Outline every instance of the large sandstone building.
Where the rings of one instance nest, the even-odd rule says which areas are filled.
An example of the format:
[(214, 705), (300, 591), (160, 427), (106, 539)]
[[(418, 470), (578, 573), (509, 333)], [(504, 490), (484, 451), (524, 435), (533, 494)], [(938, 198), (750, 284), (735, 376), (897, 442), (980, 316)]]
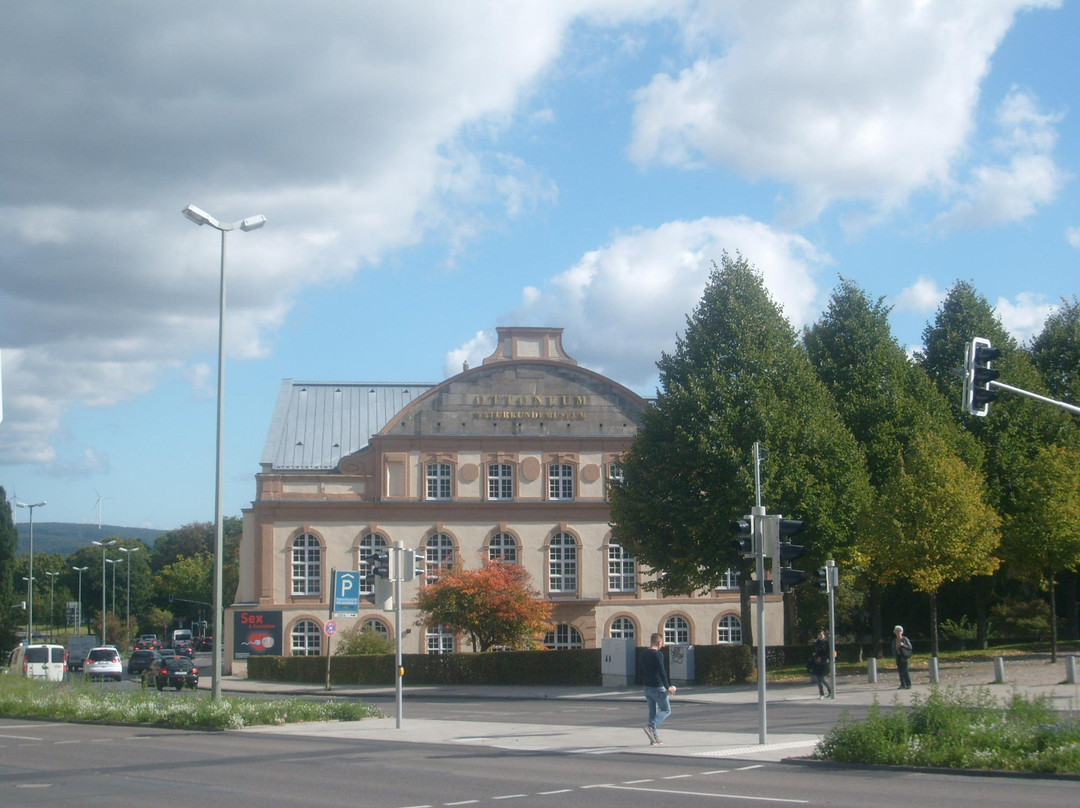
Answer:
[[(560, 328), (499, 328), (497, 349), (480, 365), (437, 384), (333, 383), (283, 382), (256, 481), (256, 499), (244, 513), (238, 592), (226, 615), (225, 665), (254, 654), (309, 655), (324, 652), (334, 570), (365, 570), (368, 557), (399, 542), (423, 556), (427, 571), (403, 586), (403, 653), (437, 653), (471, 650), (449, 632), (416, 628), (415, 592), (449, 563), (479, 566), (487, 559), (503, 559), (525, 566), (535, 587), (554, 605), (552, 630), (544, 641), (551, 648), (599, 647), (602, 637), (633, 638), (642, 646), (653, 631), (663, 632), (669, 642), (705, 645), (742, 641), (737, 584), (733, 575), (720, 590), (688, 597), (665, 597), (642, 588), (650, 573), (611, 538), (607, 492), (634, 437), (647, 401), (618, 383), (582, 367), (563, 351)], [(358, 622), (394, 636), (394, 614), (362, 600), (355, 617), (334, 615), (339, 632)], [(722, 527), (716, 541), (728, 540)]]

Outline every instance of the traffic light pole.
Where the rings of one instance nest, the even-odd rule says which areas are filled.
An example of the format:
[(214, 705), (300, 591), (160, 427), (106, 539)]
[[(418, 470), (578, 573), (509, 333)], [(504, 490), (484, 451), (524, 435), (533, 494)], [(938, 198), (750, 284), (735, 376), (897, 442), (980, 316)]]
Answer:
[(395, 541), (393, 546), (394, 562), (391, 568), (393, 579), (393, 591), (395, 619), (395, 687), (396, 709), (396, 728), (401, 730), (403, 715), (403, 677), (402, 654), (402, 588), (404, 552), (404, 545), (402, 541)]
[(836, 660), (835, 637), (835, 589), (834, 582), (836, 569), (834, 560), (830, 559), (826, 561), (826, 573), (828, 581), (829, 619), (829, 648), (830, 670), (830, 700), (836, 700)]
[(754, 447), (755, 505), (751, 510), (754, 539), (757, 585), (757, 658), (758, 682), (759, 744), (767, 744), (766, 685), (765, 601), (764, 592), (765, 570), (764, 565), (764, 523), (765, 509), (761, 503), (760, 462), (762, 453), (760, 443), (755, 440)]
[(988, 383), (989, 387), (993, 388), (997, 388), (1060, 407), (1069, 411), (1075, 414), (1080, 414), (1080, 407), (1047, 397), (994, 380)]

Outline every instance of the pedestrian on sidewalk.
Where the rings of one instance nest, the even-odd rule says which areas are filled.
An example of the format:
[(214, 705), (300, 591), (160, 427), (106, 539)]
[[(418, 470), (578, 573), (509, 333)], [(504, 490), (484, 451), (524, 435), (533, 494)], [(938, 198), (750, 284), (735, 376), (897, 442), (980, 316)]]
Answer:
[(644, 688), (644, 694), (649, 706), (649, 719), (644, 729), (651, 745), (658, 745), (663, 743), (658, 733), (659, 726), (667, 719), (671, 712), (669, 696), (676, 692), (676, 687), (670, 684), (662, 651), (664, 640), (660, 633), (652, 633), (649, 648), (642, 652), (640, 663)]
[(897, 625), (894, 629), (894, 637), (892, 645), (900, 681), (899, 689), (911, 689), (911, 682), (909, 672), (909, 661), (913, 651), (910, 639), (904, 635), (903, 626)]
[(825, 630), (819, 630), (810, 658), (810, 671), (817, 684), (819, 693), (819, 699), (826, 699), (826, 692), (831, 698), (832, 690), (829, 674), (830, 670), (829, 649), (829, 644)]

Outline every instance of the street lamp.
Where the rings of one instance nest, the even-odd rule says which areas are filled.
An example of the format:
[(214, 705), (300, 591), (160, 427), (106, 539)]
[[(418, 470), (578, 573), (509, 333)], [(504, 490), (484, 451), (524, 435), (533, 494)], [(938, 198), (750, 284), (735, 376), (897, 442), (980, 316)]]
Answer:
[(59, 576), (60, 572), (47, 572), (44, 574), (50, 579), (50, 612), (49, 616), (50, 634), (50, 638), (54, 636), (55, 626), (54, 592), (55, 578)]
[(102, 599), (101, 622), (101, 645), (105, 645), (106, 636), (106, 554), (107, 548), (117, 545), (117, 540), (102, 541), (92, 540), (91, 544), (102, 548)]
[[(33, 578), (31, 577), (23, 576), (22, 579), (27, 583), (28, 601), (31, 596)], [(30, 628), (30, 624), (28, 621), (27, 630), (25, 644), (29, 646), (32, 642), (32, 637)]]
[(139, 552), (141, 548), (137, 547), (132, 548), (118, 547), (119, 551), (125, 554), (127, 561), (127, 581), (126, 604), (125, 637), (125, 642), (130, 646), (130, 587), (131, 555), (134, 553)]
[(112, 611), (115, 616), (116, 612), (116, 607), (115, 603), (116, 595), (116, 583), (115, 579), (116, 565), (121, 563), (122, 559), (111, 559), (105, 559), (108, 564), (112, 565)]
[(222, 502), (223, 446), (224, 362), (226, 289), (225, 257), (226, 253), (226, 232), (238, 229), (246, 232), (262, 227), (266, 221), (266, 216), (257, 215), (229, 224), (220, 222), (196, 206), (190, 205), (181, 212), (188, 219), (198, 225), (209, 225), (221, 233), (219, 301), (216, 466), (215, 481), (215, 532), (213, 597), (214, 619), (214, 639), (212, 653), (212, 675), (211, 698), (217, 701), (221, 696), (221, 691), (223, 620), (222, 608), (223, 568), (223, 525)]
[(72, 569), (78, 572), (78, 597), (76, 613), (76, 625), (77, 629), (76, 634), (81, 636), (82, 618), (82, 573), (90, 568), (88, 566), (80, 567), (73, 566)]
[[(33, 523), (34, 509), (40, 507), (44, 507), (47, 503), (43, 501), (36, 503), (27, 503), (16, 501), (15, 506), (21, 508), (27, 508), (30, 510), (29, 527), (29, 569), (28, 574), (30, 582), (34, 581), (33, 568), (33, 560), (34, 556), (33, 543)], [(27, 607), (28, 611), (28, 618), (27, 641), (28, 645), (32, 641), (33, 619), (33, 589), (31, 585), (28, 595)]]

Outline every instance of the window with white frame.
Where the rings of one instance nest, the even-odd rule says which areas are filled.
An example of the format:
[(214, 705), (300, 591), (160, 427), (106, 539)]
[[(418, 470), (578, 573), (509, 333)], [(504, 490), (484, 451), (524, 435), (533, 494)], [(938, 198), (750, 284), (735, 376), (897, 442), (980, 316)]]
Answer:
[(610, 544), (608, 548), (608, 588), (610, 592), (634, 592), (636, 588), (636, 559), (628, 554), (622, 546), (617, 544)]
[(552, 537), (548, 550), (549, 576), (548, 587), (550, 592), (556, 593), (561, 592), (572, 593), (577, 591), (577, 542), (571, 533), (561, 532), (556, 534)]
[(436, 533), (429, 537), (425, 545), (425, 558), (426, 568), (425, 583), (434, 584), (439, 578), (441, 574), (449, 565), (453, 561), (454, 547), (452, 539), (448, 535), (441, 533)]
[(441, 624), (427, 628), (426, 633), (426, 648), (428, 654), (445, 654), (454, 652), (455, 639), (454, 635), (446, 630)]
[(512, 563), (517, 563), (518, 556), (516, 539), (510, 533), (497, 533), (491, 537), (488, 550), (489, 560), (494, 561), (502, 561)]
[(371, 595), (374, 591), (374, 583), (365, 581), (365, 577), (370, 573), (370, 557), (377, 552), (387, 552), (389, 548), (386, 539), (381, 534), (369, 533), (362, 537), (358, 546), (358, 570), (360, 574), (359, 595)]
[(716, 588), (728, 590), (733, 589), (738, 589), (740, 578), (738, 571), (730, 568), (726, 570)]
[(612, 462), (608, 464), (608, 476), (609, 490), (611, 484), (621, 484), (624, 480), (624, 474), (622, 465), (617, 462)]
[(508, 463), (491, 463), (487, 465), (488, 481), (488, 500), (511, 500), (513, 496), (513, 466)]
[(316, 536), (307, 533), (299, 535), (295, 538), (292, 545), (291, 574), (291, 591), (293, 595), (319, 595), (321, 591), (321, 560), (322, 556), (320, 542)]
[(426, 500), (451, 500), (451, 482), (452, 468), (449, 463), (433, 462), (426, 465)]
[(635, 625), (631, 619), (627, 617), (617, 617), (611, 624), (609, 634), (611, 638), (632, 640), (636, 639), (636, 629)]
[(671, 617), (665, 622), (664, 629), (664, 642), (667, 644), (686, 644), (690, 642), (689, 625), (684, 617), (676, 615)]
[(371, 631), (389, 640), (390, 636), (389, 628), (383, 621), (372, 618), (365, 621), (362, 625), (362, 631), (365, 630)]
[(543, 645), (551, 650), (560, 650), (579, 649), (583, 648), (583, 641), (580, 632), (575, 628), (568, 624), (560, 624), (554, 627), (554, 631), (548, 632), (545, 636)]
[(717, 644), (737, 644), (742, 642), (741, 620), (733, 615), (726, 615), (719, 620), (717, 631)]
[(321, 654), (321, 631), (319, 626), (316, 622), (309, 620), (300, 620), (293, 628), (291, 634), (291, 652), (293, 656), (316, 656)]
[(548, 466), (549, 500), (573, 500), (574, 494), (573, 465), (564, 463), (554, 463)]

